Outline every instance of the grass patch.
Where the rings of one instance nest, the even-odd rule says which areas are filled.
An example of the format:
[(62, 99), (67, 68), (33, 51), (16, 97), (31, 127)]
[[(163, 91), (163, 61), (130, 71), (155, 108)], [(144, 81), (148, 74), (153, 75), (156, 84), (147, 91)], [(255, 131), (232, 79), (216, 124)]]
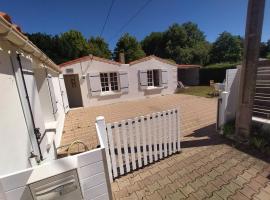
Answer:
[(204, 97), (213, 97), (212, 95), (214, 91), (215, 90), (211, 87), (209, 86), (192, 86), (190, 87), (189, 87), (185, 89), (179, 89), (177, 93), (192, 95)]

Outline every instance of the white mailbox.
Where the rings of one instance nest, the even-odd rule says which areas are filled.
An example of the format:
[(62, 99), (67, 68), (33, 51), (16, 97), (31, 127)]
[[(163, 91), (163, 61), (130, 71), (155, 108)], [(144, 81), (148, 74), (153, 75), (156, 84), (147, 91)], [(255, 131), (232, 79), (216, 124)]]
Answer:
[(30, 189), (32, 193), (34, 200), (83, 200), (82, 196), (79, 182), (76, 170), (72, 170), (46, 179), (40, 181), (32, 184), (30, 185)]

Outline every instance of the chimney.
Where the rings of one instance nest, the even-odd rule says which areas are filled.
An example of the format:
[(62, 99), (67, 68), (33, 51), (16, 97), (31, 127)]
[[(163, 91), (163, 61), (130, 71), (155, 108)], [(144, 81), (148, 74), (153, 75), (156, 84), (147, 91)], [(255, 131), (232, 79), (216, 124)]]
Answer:
[(122, 51), (120, 54), (119, 52), (119, 61), (120, 63), (125, 64), (125, 55)]

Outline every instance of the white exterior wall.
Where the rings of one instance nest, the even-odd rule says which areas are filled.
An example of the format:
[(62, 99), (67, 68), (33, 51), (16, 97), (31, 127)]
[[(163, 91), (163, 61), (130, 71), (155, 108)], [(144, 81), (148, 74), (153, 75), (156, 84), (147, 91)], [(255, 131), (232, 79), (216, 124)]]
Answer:
[[(10, 173), (30, 167), (29, 157), (31, 152), (38, 155), (38, 145), (34, 133), (33, 124), (31, 121), (31, 116), (20, 69), (18, 64), (16, 51), (20, 51), (20, 49), (5, 41), (0, 40), (0, 91), (2, 95), (0, 99), (0, 117), (1, 121), (0, 126), (0, 176), (7, 173)], [(58, 116), (56, 121), (51, 111), (51, 104), (48, 87), (45, 74), (44, 73), (44, 68), (40, 68), (42, 64), (33, 58), (31, 65), (24, 66), (26, 71), (30, 71), (27, 75), (27, 85), (31, 84), (31, 88), (28, 92), (32, 97), (30, 100), (34, 106), (33, 114), (35, 119), (39, 119), (36, 125), (44, 131), (44, 128), (47, 131), (41, 143), (41, 150), (46, 162), (55, 159), (55, 146), (60, 145), (60, 140), (64, 124), (65, 113), (63, 108), (62, 101), (61, 91), (59, 91), (60, 86), (57, 87), (57, 79), (59, 83), (58, 73), (54, 72), (50, 72), (53, 76), (53, 83), (57, 100), (59, 103)], [(33, 79), (37, 84), (35, 85), (32, 81)], [(30, 75), (30, 74), (34, 71), (34, 75)]]
[[(152, 59), (132, 65), (131, 64), (130, 71), (130, 76), (131, 74), (130, 81), (130, 90), (135, 92), (134, 93), (135, 97), (138, 96), (143, 97), (151, 95), (155, 95), (162, 94), (162, 95), (169, 94), (173, 94), (175, 91), (177, 87), (177, 68), (173, 65), (168, 64), (157, 60), (153, 58)], [(168, 71), (168, 87), (166, 88), (151, 90), (141, 90), (139, 85), (139, 81), (138, 74), (139, 70), (150, 70), (152, 69), (163, 69)]]
[[(105, 62), (93, 60), (89, 61), (84, 61), (77, 63), (72, 64), (68, 66), (63, 67), (62, 70), (63, 74), (69, 74), (70, 73), (65, 73), (67, 69), (73, 69), (73, 73), (70, 74), (79, 74), (79, 76), (83, 105), (84, 107), (100, 105), (108, 104), (123, 101), (144, 98), (147, 96), (160, 95), (170, 94), (174, 93), (177, 86), (177, 68), (173, 65), (168, 64), (164, 63), (152, 58), (152, 59), (132, 65), (126, 64), (116, 65), (118, 64), (110, 64)], [(119, 93), (112, 95), (102, 95), (92, 96), (90, 90), (90, 85), (88, 77), (88, 73), (116, 72), (121, 72), (128, 72), (129, 88), (127, 93)], [(166, 69), (168, 72), (168, 87), (151, 90), (141, 90), (139, 83), (139, 79), (138, 70), (146, 70), (148, 69)], [(81, 78), (85, 74), (85, 79)]]
[(17, 170), (21, 170), (26, 168), (30, 166), (28, 159), (29, 155), (32, 150), (31, 140), (30, 139), (29, 134), (24, 115), (24, 112), (21, 105), (20, 96), (18, 90), (17, 85), (9, 55), (7, 51), (0, 51), (0, 91), (1, 95), (0, 102), (0, 148), (0, 176), (4, 174), (13, 172)]

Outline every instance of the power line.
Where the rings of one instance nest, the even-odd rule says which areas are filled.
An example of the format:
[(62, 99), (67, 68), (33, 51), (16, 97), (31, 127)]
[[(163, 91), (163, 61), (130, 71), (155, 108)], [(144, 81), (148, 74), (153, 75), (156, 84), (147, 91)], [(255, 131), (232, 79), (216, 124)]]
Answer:
[(109, 39), (109, 42), (114, 38), (126, 28), (132, 21), (133, 20), (140, 14), (143, 10), (152, 0), (149, 0), (139, 8), (129, 19), (116, 33), (117, 34), (113, 34), (115, 35)]
[(112, 0), (107, 14), (106, 18), (101, 31), (100, 33), (100, 37), (101, 37), (104, 31), (104, 30), (109, 18), (113, 5), (116, 0)]

